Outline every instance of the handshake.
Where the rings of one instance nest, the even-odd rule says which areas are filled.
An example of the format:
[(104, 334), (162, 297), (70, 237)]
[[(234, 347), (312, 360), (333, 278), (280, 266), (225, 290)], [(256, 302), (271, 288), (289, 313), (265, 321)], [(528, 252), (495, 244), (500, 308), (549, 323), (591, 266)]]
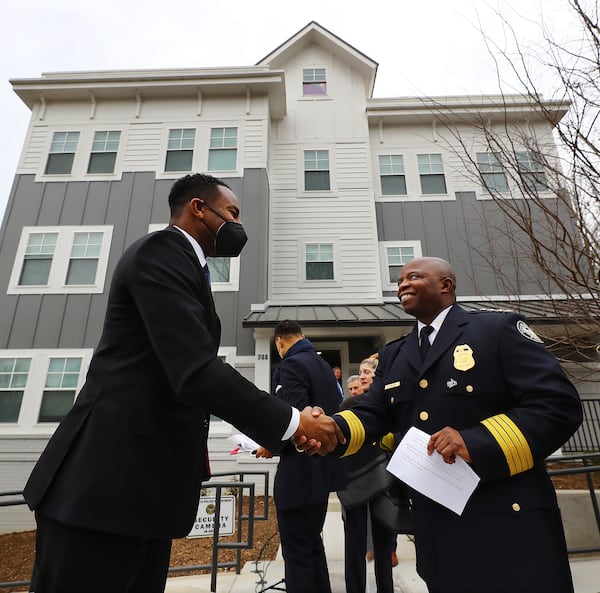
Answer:
[(317, 406), (313, 407), (307, 406), (300, 413), (300, 423), (294, 435), (291, 440), (299, 452), (305, 452), (311, 455), (316, 453), (323, 456), (332, 451), (337, 447), (338, 443), (345, 444), (346, 440), (339, 427), (335, 421), (329, 416), (325, 415), (324, 410)]

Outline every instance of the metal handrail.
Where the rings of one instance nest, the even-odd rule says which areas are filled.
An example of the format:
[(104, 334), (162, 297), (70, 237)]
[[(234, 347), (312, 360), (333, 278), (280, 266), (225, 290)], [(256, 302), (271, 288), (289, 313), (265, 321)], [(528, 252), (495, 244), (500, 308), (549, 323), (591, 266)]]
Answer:
[[(242, 550), (252, 548), (254, 544), (254, 520), (267, 520), (269, 515), (269, 471), (248, 471), (246, 472), (230, 472), (214, 473), (209, 481), (202, 483), (201, 489), (216, 489), (216, 505), (215, 516), (220, 517), (222, 490), (236, 488), (241, 495), (247, 489), (248, 493), (248, 513), (244, 513), (243, 504), (237, 504), (237, 541), (219, 541), (220, 533), (220, 521), (215, 521), (213, 536), (213, 552), (210, 564), (169, 567), (169, 574), (197, 570), (211, 570), (211, 592), (216, 591), (216, 581), (219, 568), (235, 568), (238, 575), (241, 571), (241, 558)], [(263, 498), (264, 502), (262, 514), (256, 514), (254, 510), (256, 497), (255, 492), (256, 483), (252, 482), (243, 482), (244, 478), (251, 475), (263, 477)], [(17, 506), (26, 504), (21, 491), (10, 491), (8, 492), (0, 492), (0, 497), (15, 496), (19, 499), (0, 500), (0, 507)], [(222, 549), (236, 549), (236, 562), (218, 562), (218, 552)], [(30, 581), (14, 581), (12, 582), (0, 582), (0, 589), (15, 587), (22, 587), (30, 585)], [(242, 526), (244, 522), (248, 522), (247, 535), (247, 541), (242, 541)], [(230, 476), (238, 481), (211, 481), (215, 478), (224, 478)]]
[[(547, 469), (548, 476), (585, 474), (589, 494), (598, 530), (600, 534), (600, 510), (591, 473), (600, 472), (600, 465), (591, 465), (591, 463), (600, 460), (600, 453), (585, 453), (587, 454), (570, 455), (551, 457), (546, 460), (546, 465), (566, 462), (581, 461), (584, 467), (575, 468), (553, 469)], [(589, 553), (600, 552), (600, 546), (594, 546), (590, 547), (568, 548), (568, 554), (585, 554)]]

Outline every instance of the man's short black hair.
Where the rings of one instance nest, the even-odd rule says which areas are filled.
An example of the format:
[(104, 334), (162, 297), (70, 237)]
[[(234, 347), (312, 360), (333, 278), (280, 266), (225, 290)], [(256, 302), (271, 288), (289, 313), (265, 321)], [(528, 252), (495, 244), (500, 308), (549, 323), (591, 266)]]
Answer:
[(168, 199), (170, 210), (172, 215), (177, 213), (181, 208), (185, 204), (195, 197), (204, 198), (209, 200), (217, 196), (220, 191), (220, 186), (230, 189), (228, 185), (223, 181), (208, 174), (196, 173), (197, 174), (187, 175), (177, 180), (173, 185), (170, 191)]
[(276, 325), (274, 332), (274, 337), (285, 337), (302, 335), (302, 330), (300, 326), (296, 321), (290, 320), (283, 320)]

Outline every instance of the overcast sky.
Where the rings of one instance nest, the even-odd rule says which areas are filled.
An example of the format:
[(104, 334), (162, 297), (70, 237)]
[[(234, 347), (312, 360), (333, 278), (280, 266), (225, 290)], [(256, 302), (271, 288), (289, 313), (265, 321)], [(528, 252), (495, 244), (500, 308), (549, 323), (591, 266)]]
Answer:
[(542, 15), (546, 26), (560, 35), (569, 31), (570, 16), (567, 0), (306, 0), (299, 2), (281, 0), (144, 0), (107, 0), (97, 3), (67, 0), (3, 0), (0, 10), (0, 126), (4, 158), (0, 159), (0, 213), (4, 213), (31, 114), (12, 90), (9, 79), (38, 77), (45, 72), (118, 69), (241, 66), (253, 65), (313, 20), (317, 22), (379, 64), (374, 93), (374, 97), (492, 94), (498, 91), (496, 70), (493, 59), (486, 48), (481, 31), (500, 42), (504, 37), (497, 11), (508, 20), (527, 44), (540, 40), (539, 25)]

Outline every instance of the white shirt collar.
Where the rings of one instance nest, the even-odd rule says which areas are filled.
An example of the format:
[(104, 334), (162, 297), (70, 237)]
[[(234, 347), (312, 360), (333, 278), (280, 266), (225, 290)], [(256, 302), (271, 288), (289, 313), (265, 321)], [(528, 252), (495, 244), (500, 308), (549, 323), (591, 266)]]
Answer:
[(176, 225), (172, 225), (177, 229), (186, 237), (192, 246), (195, 252), (202, 267), (206, 266), (206, 258), (201, 247), (197, 241), (187, 232), (183, 229)]
[[(450, 305), (442, 310), (432, 321), (429, 325), (433, 327), (434, 331), (429, 335), (429, 340), (432, 344), (434, 340), (446, 317), (449, 312), (452, 305)], [(418, 321), (418, 336), (422, 328), (428, 324)]]

